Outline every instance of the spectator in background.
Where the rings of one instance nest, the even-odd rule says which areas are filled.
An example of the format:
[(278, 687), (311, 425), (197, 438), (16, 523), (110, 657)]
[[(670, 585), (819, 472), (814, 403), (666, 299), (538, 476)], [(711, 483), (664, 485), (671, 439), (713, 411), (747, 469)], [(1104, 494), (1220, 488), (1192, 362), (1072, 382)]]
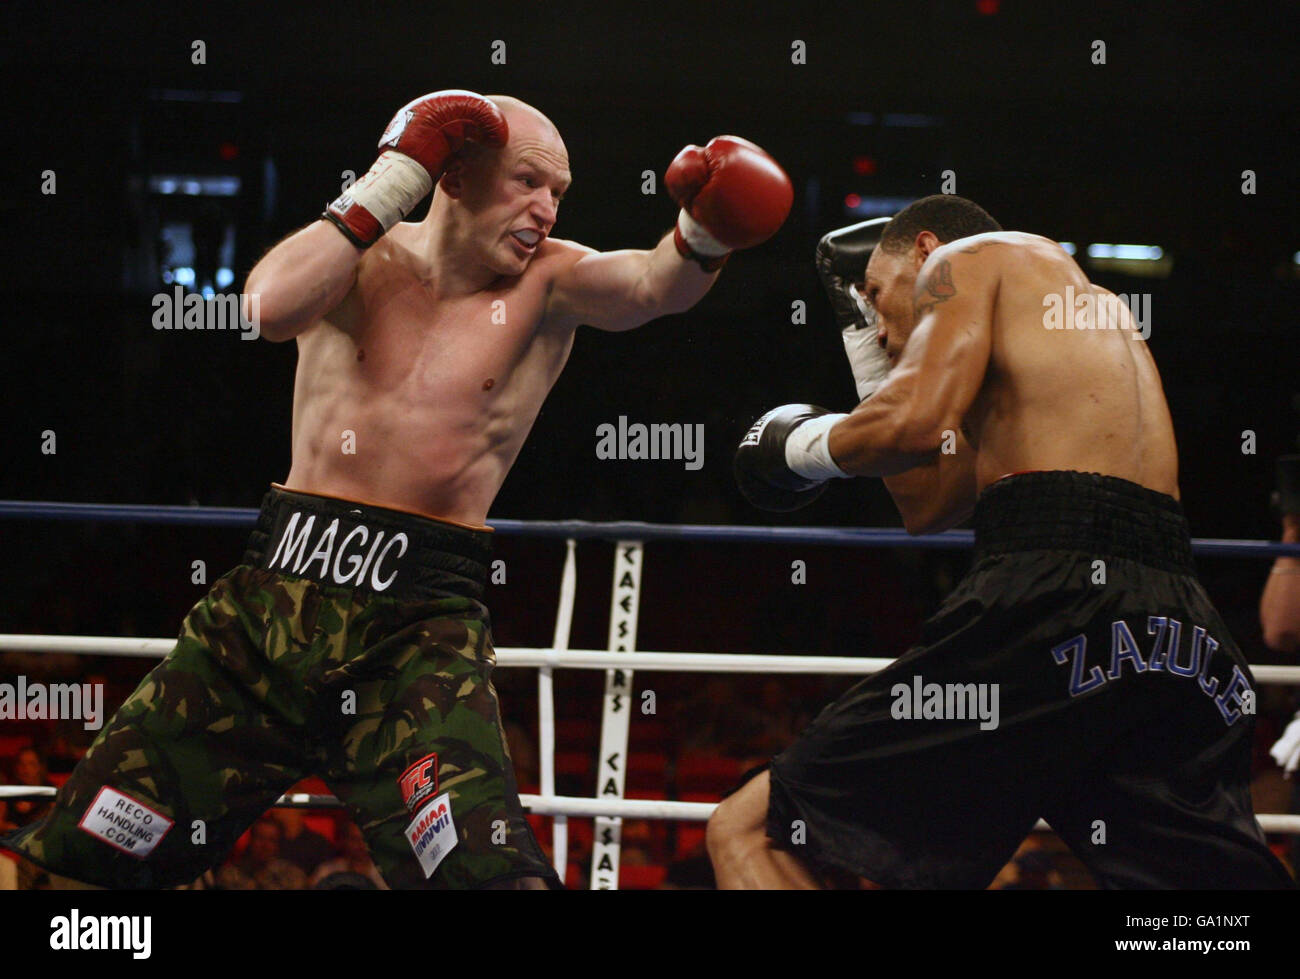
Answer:
[(763, 729), (755, 745), (758, 754), (765, 758), (781, 751), (795, 739), (802, 729), (794, 707), (791, 701), (789, 684), (783, 679), (770, 678), (764, 682), (760, 699)]
[(335, 875), (342, 874), (356, 874), (372, 882), (377, 889), (390, 889), (370, 857), (362, 832), (353, 821), (347, 820), (340, 826), (340, 847), (341, 855), (319, 865), (311, 877), (310, 883), (313, 888)]
[(241, 858), (222, 867), (217, 874), (217, 884), (222, 889), (258, 889), (281, 890), (304, 889), (307, 884), (307, 877), (299, 868), (278, 856), (282, 834), (280, 824), (270, 817), (264, 816), (251, 826), (249, 842)]
[[(1300, 648), (1300, 557), (1280, 556), (1275, 561), (1260, 600), (1260, 619), (1266, 645), (1279, 652), (1294, 653)], [(1282, 523), (1282, 543), (1300, 543), (1300, 456), (1284, 456), (1278, 460), (1278, 489), (1276, 496)]]
[[(14, 784), (26, 786), (50, 786), (45, 759), (35, 747), (24, 747), (17, 752), (13, 765)], [(13, 800), (10, 805), (9, 820), (15, 827), (20, 827), (43, 817), (51, 808), (53, 800)]]
[[(1260, 620), (1265, 643), (1270, 648), (1278, 652), (1293, 654), (1300, 650), (1300, 557), (1281, 556), (1276, 558), (1260, 600)], [(1278, 486), (1276, 500), (1282, 523), (1282, 542), (1287, 543), (1300, 543), (1300, 456), (1283, 456), (1277, 462)], [(1291, 779), (1300, 765), (1300, 714), (1298, 712), (1269, 752)], [(1291, 836), (1290, 856), (1292, 867), (1300, 867), (1300, 837)], [(1292, 813), (1300, 812), (1300, 785), (1293, 785), (1290, 809)]]
[[(10, 802), (5, 799), (0, 799), (0, 834), (6, 833), (17, 828), (17, 824), (10, 819)], [(0, 763), (0, 784), (11, 785), (11, 781), (6, 766)]]
[(320, 864), (332, 859), (338, 854), (334, 846), (326, 837), (307, 827), (305, 814), (302, 810), (282, 807), (271, 810), (271, 816), (280, 826), (282, 833), (279, 849), (279, 856), (300, 869), (310, 878)]
[(179, 885), (172, 889), (177, 890), (220, 890), (221, 888), (217, 881), (216, 872), (210, 868), (193, 881), (187, 884)]
[(682, 747), (688, 751), (716, 751), (730, 757), (745, 757), (756, 753), (755, 745), (762, 739), (767, 720), (752, 696), (742, 696), (739, 682), (733, 677), (711, 676), (683, 701), (677, 701), (675, 729), (683, 732)]
[[(98, 731), (98, 727), (90, 728), (86, 726), (91, 717), (78, 718), (62, 718), (55, 723), (53, 735), (46, 747), (49, 770), (63, 774), (70, 773), (80, 759), (86, 754)], [(108, 681), (103, 673), (86, 673), (74, 681), (96, 687), (105, 692), (104, 703), (108, 703), (107, 693)], [(101, 727), (106, 718), (96, 718)]]
[(514, 721), (507, 721), (504, 725), (508, 749), (513, 767), (517, 785), (530, 788), (539, 785), (539, 761), (538, 750), (534, 742), (522, 725)]
[(654, 831), (649, 821), (643, 820), (623, 820), (620, 836), (620, 865), (646, 867), (656, 863), (653, 852), (655, 848)]
[[(0, 857), (0, 890), (18, 889), (27, 890), (48, 887), (49, 879), (48, 875), (43, 869), (11, 852), (5, 851)], [(13, 816), (14, 807), (19, 804), (16, 800), (0, 800), (0, 834), (6, 833), (19, 827)], [(4, 765), (0, 765), (0, 784), (14, 784), (17, 780), (11, 778), (8, 770)]]
[(686, 855), (674, 861), (669, 865), (665, 879), (658, 889), (665, 890), (712, 890), (717, 888), (711, 861), (708, 856), (702, 843)]

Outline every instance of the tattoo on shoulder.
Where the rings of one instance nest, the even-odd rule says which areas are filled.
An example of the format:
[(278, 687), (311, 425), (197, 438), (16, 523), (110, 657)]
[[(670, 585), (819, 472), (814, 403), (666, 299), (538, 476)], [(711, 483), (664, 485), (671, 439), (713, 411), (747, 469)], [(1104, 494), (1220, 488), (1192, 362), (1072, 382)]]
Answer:
[(956, 295), (956, 288), (952, 279), (950, 260), (944, 259), (918, 279), (914, 298), (915, 306), (915, 315), (918, 320), (940, 304)]

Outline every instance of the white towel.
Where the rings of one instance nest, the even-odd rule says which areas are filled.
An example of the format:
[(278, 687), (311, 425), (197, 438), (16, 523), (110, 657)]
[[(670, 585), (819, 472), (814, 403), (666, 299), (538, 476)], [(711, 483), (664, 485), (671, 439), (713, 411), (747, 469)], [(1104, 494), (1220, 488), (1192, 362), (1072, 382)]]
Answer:
[(1287, 727), (1280, 738), (1270, 749), (1270, 753), (1274, 758), (1279, 766), (1283, 767), (1288, 776), (1300, 766), (1300, 711)]

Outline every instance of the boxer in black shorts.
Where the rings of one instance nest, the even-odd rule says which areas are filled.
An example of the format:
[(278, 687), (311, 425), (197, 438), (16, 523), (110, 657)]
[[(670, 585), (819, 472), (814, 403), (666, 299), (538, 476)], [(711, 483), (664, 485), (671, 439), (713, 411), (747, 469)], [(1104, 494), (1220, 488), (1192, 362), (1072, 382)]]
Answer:
[(1255, 821), (1249, 787), (1256, 692), (1250, 670), (1195, 576), (1187, 527), (1177, 495), (1176, 451), (1167, 407), (1141, 325), (1109, 294), (1091, 285), (1060, 246), (1036, 236), (1003, 232), (977, 204), (946, 195), (916, 202), (893, 219), (834, 232), (819, 247), (819, 265), (836, 305), (862, 403), (851, 415), (836, 415), (810, 405), (788, 405), (763, 415), (742, 442), (735, 464), (740, 487), (757, 506), (787, 510), (811, 501), (834, 476), (881, 475), (914, 534), (942, 531), (974, 514), (976, 545), (972, 569), (924, 626), (921, 641), (885, 670), (857, 684), (822, 712), (791, 746), (721, 804), (708, 825), (709, 850), (721, 887), (818, 887), (836, 870), (892, 887), (979, 888), (989, 884), (1039, 818), (1045, 818), (1106, 888), (1266, 888), (1294, 886)]

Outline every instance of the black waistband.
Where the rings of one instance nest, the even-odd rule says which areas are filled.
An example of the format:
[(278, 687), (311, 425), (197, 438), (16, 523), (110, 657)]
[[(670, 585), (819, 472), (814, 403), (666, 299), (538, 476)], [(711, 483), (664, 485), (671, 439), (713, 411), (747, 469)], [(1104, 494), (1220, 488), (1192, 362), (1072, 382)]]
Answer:
[(979, 497), (975, 510), (976, 559), (995, 554), (1040, 549), (1085, 551), (1103, 557), (1126, 558), (1166, 570), (1195, 574), (1188, 526), (1180, 503), (1171, 497), (1116, 477), (1069, 471), (1046, 471), (1010, 475), (988, 486)]
[(491, 531), (472, 529), (377, 506), (275, 488), (267, 493), (242, 563), (316, 581), (324, 585), (352, 588), (405, 601), (418, 601), (450, 594), (479, 600), (483, 593), (491, 552)]

